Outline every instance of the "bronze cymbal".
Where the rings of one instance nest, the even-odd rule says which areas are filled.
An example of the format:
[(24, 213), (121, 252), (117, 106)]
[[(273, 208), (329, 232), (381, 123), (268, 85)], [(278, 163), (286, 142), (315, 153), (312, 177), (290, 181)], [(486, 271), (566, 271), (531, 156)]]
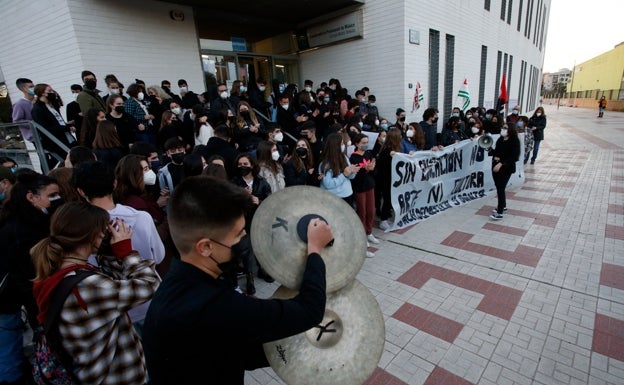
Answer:
[[(385, 340), (385, 327), (382, 313), (376, 300), (369, 290), (356, 279), (340, 290), (328, 295), (324, 319), (320, 325), (300, 334), (264, 344), (265, 353), (271, 366), (283, 381), (291, 385), (309, 384), (314, 385), (352, 385), (364, 383), (376, 368), (382, 354)], [(297, 292), (282, 286), (276, 292), (272, 298), (292, 298)]]
[[(340, 198), (333, 194), (316, 187), (304, 186), (292, 186), (272, 194), (261, 203), (254, 215), (251, 227), (251, 238), (253, 249), (263, 269), (283, 285), (295, 290), (300, 287), (307, 259), (307, 245), (302, 238), (307, 239), (307, 224), (311, 217), (320, 216), (331, 226), (334, 237), (333, 244), (323, 249), (321, 255), (326, 265), (326, 289), (328, 293), (338, 290), (353, 280), (363, 264), (366, 254), (366, 238), (363, 226), (353, 208)], [(301, 237), (298, 233), (298, 228), (303, 232)]]

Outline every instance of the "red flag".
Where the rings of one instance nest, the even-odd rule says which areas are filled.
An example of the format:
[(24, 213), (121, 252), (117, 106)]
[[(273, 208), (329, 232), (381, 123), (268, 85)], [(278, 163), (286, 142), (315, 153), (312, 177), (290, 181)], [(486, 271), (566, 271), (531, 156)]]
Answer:
[(506, 79), (506, 75), (507, 74), (503, 73), (502, 79), (500, 87), (500, 91), (499, 100), (500, 98), (503, 102), (503, 104), (507, 104), (508, 100), (507, 88), (506, 83), (507, 83)]

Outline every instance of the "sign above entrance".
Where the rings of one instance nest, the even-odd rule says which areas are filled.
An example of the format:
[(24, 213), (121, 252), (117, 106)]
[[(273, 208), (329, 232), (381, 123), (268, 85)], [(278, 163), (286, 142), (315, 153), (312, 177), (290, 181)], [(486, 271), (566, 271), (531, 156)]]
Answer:
[(309, 45), (310, 47), (314, 47), (331, 44), (341, 41), (355, 38), (362, 37), (362, 16), (361, 12), (354, 12), (331, 20), (322, 24), (310, 27), (307, 30), (307, 34)]
[(246, 39), (244, 38), (231, 37), (232, 49), (233, 51), (238, 52), (246, 52), (247, 48)]

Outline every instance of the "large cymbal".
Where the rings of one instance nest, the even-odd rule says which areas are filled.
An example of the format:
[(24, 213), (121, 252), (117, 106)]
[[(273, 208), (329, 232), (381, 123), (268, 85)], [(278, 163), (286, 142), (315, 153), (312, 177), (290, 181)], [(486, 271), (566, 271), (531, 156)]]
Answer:
[(366, 254), (366, 236), (363, 226), (354, 210), (340, 198), (333, 194), (316, 187), (302, 186), (292, 186), (270, 195), (258, 208), (254, 215), (251, 228), (251, 238), (253, 249), (263, 269), (283, 285), (292, 289), (299, 289), (303, 276), (307, 259), (307, 244), (298, 236), (297, 227), (307, 232), (308, 215), (313, 214), (320, 216), (331, 226), (334, 237), (333, 245), (327, 247), (320, 253), (326, 265), (326, 290), (330, 293), (341, 288), (354, 279), (363, 264)]
[[(354, 385), (364, 383), (374, 371), (382, 354), (385, 340), (385, 329), (383, 317), (377, 302), (368, 289), (356, 280), (340, 290), (328, 295), (324, 319), (319, 326), (297, 335), (264, 344), (265, 353), (271, 366), (283, 381), (291, 385), (301, 385), (305, 384), (316, 385)], [(282, 286), (274, 294), (273, 298), (292, 298), (297, 292)]]

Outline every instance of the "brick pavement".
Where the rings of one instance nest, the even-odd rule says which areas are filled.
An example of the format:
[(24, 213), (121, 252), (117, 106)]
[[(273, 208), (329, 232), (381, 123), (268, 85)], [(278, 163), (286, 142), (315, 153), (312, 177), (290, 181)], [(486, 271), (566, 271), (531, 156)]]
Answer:
[[(624, 114), (608, 111), (603, 119), (597, 119), (594, 110), (546, 107), (548, 125), (536, 164), (525, 168), (526, 183), (510, 191), (507, 199), (509, 209), (502, 222), (493, 222), (487, 217), (496, 203), (495, 195), (444, 212), (406, 230), (388, 233), (375, 232), (382, 244), (376, 246), (376, 257), (367, 260), (357, 278), (376, 296), (386, 322), (386, 341), (382, 358), (367, 384), (383, 385), (484, 384), (488, 385), (515, 384), (544, 385), (571, 384), (624, 384), (624, 131)], [(247, 373), (245, 382), (250, 385), (283, 384), (274, 372), (268, 368)], [(268, 297), (278, 286), (261, 282), (257, 283), (259, 296)]]

